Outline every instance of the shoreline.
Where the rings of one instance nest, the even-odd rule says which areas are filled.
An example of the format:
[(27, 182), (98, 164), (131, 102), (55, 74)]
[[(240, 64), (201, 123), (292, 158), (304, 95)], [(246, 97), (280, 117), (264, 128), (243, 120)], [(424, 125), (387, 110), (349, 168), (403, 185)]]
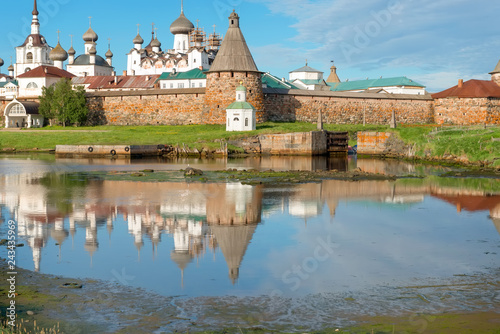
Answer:
[[(495, 273), (482, 277), (476, 275), (456, 277), (444, 285), (398, 287), (394, 289), (425, 289), (426, 298), (424, 303), (417, 298), (405, 309), (391, 312), (387, 305), (375, 314), (353, 306), (359, 303), (374, 303), (368, 296), (374, 292), (360, 294), (342, 294), (331, 300), (347, 304), (345, 309), (336, 310), (336, 321), (328, 325), (322, 324), (320, 329), (306, 328), (296, 324), (276, 323), (272, 318), (272, 314), (284, 316), (281, 307), (282, 303), (289, 303), (288, 298), (265, 296), (257, 297), (233, 297), (229, 296), (211, 297), (161, 296), (143, 289), (110, 282), (91, 279), (77, 279), (38, 273), (18, 267), (17, 304), (17, 322), (29, 333), (39, 333), (41, 328), (54, 329), (53, 333), (150, 333), (156, 331), (191, 333), (242, 333), (290, 333), (299, 330), (303, 333), (368, 333), (372, 331), (379, 333), (407, 332), (446, 333), (466, 332), (497, 333), (500, 323), (498, 311), (494, 306), (496, 299), (491, 299), (491, 305), (483, 303), (488, 292), (481, 292), (482, 289), (498, 289), (500, 281), (494, 279)], [(462, 294), (462, 298), (471, 298), (481, 293), (483, 300), (466, 300), (467, 307), (443, 308), (433, 296), (444, 294), (443, 290), (453, 294)], [(0, 258), (1, 282), (2, 295), (6, 287), (6, 261)], [(7, 301), (4, 297), (1, 306), (3, 310)], [(297, 312), (301, 305), (294, 305)], [(39, 331), (33, 331), (34, 326), (38, 327)], [(419, 311), (411, 311), (416, 306)]]
[[(227, 132), (222, 125), (156, 126), (108, 126), (69, 128), (48, 128), (40, 130), (8, 131), (0, 130), (2, 141), (0, 145), (0, 153), (23, 153), (38, 152), (53, 153), (57, 144), (76, 145), (159, 145), (177, 147), (182, 149), (179, 156), (199, 156), (203, 153), (214, 153), (221, 149), (222, 143), (227, 143), (227, 150), (230, 157), (256, 156), (251, 146), (247, 147), (241, 143), (251, 142), (253, 137), (261, 135), (302, 133), (316, 130), (316, 124), (306, 123), (279, 123), (268, 122), (257, 125), (257, 131), (235, 133)], [(500, 168), (500, 126), (490, 126), (486, 128), (479, 126), (451, 126), (444, 129), (423, 125), (407, 127), (403, 126), (390, 130), (388, 126), (355, 124), (349, 125), (324, 124), (324, 130), (332, 132), (347, 132), (350, 138), (349, 145), (356, 145), (358, 132), (391, 132), (396, 134), (396, 138), (384, 152), (374, 156), (378, 158), (391, 158), (421, 162), (457, 164), (463, 166), (472, 166)]]

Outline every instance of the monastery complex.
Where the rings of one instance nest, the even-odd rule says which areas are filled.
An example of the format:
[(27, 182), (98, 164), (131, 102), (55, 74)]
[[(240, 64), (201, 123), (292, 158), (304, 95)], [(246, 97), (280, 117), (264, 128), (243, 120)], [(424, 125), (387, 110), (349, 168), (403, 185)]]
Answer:
[[(77, 55), (72, 45), (66, 51), (59, 42), (52, 48), (41, 33), (36, 0), (34, 0), (30, 33), (22, 45), (15, 48), (15, 63), (11, 63), (4, 75), (1, 70), (5, 60), (0, 59), (0, 127), (39, 127), (44, 125), (44, 119), (38, 113), (38, 103), (42, 88), (53, 85), (62, 78), (71, 79), (73, 86), (83, 86), (86, 90), (90, 124), (136, 125), (225, 124), (234, 131), (253, 128), (253, 124), (265, 121), (316, 122), (320, 113), (326, 123), (350, 124), (355, 123), (388, 124), (395, 112), (397, 124), (500, 124), (500, 62), (491, 73), (491, 81), (479, 80), (459, 81), (456, 86), (431, 96), (422, 85), (406, 77), (384, 78), (372, 80), (340, 81), (335, 64), (331, 68), (328, 78), (324, 79), (323, 72), (306, 65), (290, 72), (288, 79), (276, 77), (259, 69), (245, 40), (243, 31), (244, 21), (234, 10), (229, 17), (228, 28), (224, 36), (215, 32), (207, 35), (203, 29), (193, 24), (186, 16), (182, 4), (180, 15), (170, 26), (170, 31), (174, 36), (174, 43), (168, 48), (162, 45), (153, 26), (149, 43), (143, 39), (139, 30), (131, 42), (131, 49), (127, 55), (127, 69), (118, 74), (113, 65), (113, 53), (109, 44), (103, 58), (98, 54), (97, 43), (99, 39), (90, 22), (88, 30), (83, 34), (84, 54)], [(244, 100), (238, 99), (244, 91)]]

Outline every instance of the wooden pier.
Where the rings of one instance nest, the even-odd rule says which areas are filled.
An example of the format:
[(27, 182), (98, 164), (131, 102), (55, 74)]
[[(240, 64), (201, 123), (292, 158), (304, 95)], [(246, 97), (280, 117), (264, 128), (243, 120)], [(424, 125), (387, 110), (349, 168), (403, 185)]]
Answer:
[(136, 156), (159, 156), (165, 154), (165, 145), (56, 145), (56, 155), (75, 156), (123, 156), (127, 157)]

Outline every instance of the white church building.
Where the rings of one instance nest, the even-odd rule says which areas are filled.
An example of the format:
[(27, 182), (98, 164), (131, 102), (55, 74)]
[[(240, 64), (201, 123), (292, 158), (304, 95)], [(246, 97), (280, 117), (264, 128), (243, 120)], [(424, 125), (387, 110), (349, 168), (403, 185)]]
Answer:
[(236, 88), (236, 101), (227, 107), (226, 112), (226, 131), (251, 131), (256, 130), (256, 110), (250, 103), (246, 102), (246, 97), (247, 89), (242, 84)]
[(206, 33), (200, 28), (194, 26), (192, 22), (188, 20), (184, 14), (183, 5), (181, 3), (181, 15), (170, 25), (170, 31), (174, 36), (173, 49), (161, 50), (162, 43), (158, 40), (156, 30), (153, 25), (151, 40), (147, 46), (143, 47), (144, 40), (140, 35), (139, 31), (133, 41), (134, 46), (127, 55), (127, 75), (151, 75), (174, 71), (179, 72), (186, 72), (197, 68), (203, 71), (209, 69), (219, 49), (222, 42), (222, 36), (214, 32), (206, 39)]

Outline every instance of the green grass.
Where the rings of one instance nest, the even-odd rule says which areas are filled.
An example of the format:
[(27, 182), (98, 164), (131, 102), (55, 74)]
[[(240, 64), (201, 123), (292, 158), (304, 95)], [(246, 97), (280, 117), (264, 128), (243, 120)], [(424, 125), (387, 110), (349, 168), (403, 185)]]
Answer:
[[(55, 149), (55, 145), (84, 145), (91, 144), (95, 145), (104, 144), (112, 145), (116, 144), (133, 145), (155, 145), (159, 144), (170, 145), (185, 144), (192, 148), (218, 148), (221, 144), (216, 140), (225, 139), (235, 139), (259, 134), (274, 133), (303, 132), (316, 130), (316, 125), (308, 123), (276, 123), (269, 122), (257, 125), (257, 131), (245, 132), (225, 132), (225, 125), (195, 125), (173, 126), (119, 126), (75, 127), (47, 127), (33, 131), (29, 130), (13, 131), (0, 131), (0, 149), (13, 148), (20, 150), (27, 150), (35, 148), (42, 149)], [(385, 129), (387, 127), (379, 126), (345, 125), (326, 125), (325, 129), (331, 131), (349, 131), (351, 135), (362, 129), (373, 131)]]
[(427, 156), (438, 157), (454, 156), (459, 157), (465, 157), (472, 162), (485, 162), (490, 163), (494, 166), (500, 166), (500, 141), (493, 141), (500, 138), (500, 126), (491, 127), (485, 128), (481, 126), (470, 126), (466, 127), (458, 126), (439, 128), (423, 127), (400, 127), (396, 130), (401, 138), (408, 144), (414, 144), (416, 149), (416, 156), (422, 158)]
[[(229, 140), (261, 134), (274, 133), (302, 132), (316, 130), (316, 124), (296, 122), (292, 123), (281, 123), (268, 122), (258, 125), (256, 131), (246, 132), (226, 132), (224, 125), (147, 126), (122, 126), (72, 127), (47, 127), (37, 131), (28, 130), (14, 131), (0, 131), (0, 149), (15, 148), (19, 151), (36, 148), (44, 150), (54, 149), (57, 144), (76, 145), (120, 144), (125, 145), (155, 145), (159, 144), (170, 145), (184, 144), (189, 147), (199, 149), (208, 148), (212, 149), (219, 148), (221, 139)], [(415, 145), (415, 155), (420, 158), (433, 157), (437, 158), (452, 155), (458, 157), (467, 157), (470, 162), (482, 161), (495, 166), (500, 166), (500, 142), (491, 138), (500, 138), (500, 127), (452, 127), (438, 128), (434, 126), (421, 126), (399, 127), (394, 130), (382, 125), (364, 125), (359, 124), (345, 125), (325, 124), (325, 130), (348, 132), (351, 139), (349, 145), (355, 145), (356, 131), (394, 131), (408, 144)]]

